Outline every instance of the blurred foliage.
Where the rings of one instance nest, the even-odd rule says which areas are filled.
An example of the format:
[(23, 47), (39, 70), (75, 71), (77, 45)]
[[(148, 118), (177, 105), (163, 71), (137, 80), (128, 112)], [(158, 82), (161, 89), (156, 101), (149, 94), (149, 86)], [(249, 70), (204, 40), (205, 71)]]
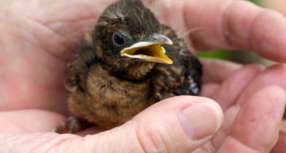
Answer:
[[(217, 58), (226, 60), (230, 60), (236, 62), (244, 64), (251, 63), (253, 59), (251, 59), (243, 58), (249, 54), (253, 54), (252, 52), (244, 51), (238, 51), (240, 50), (235, 51), (231, 51), (220, 49), (218, 49), (218, 50), (206, 52), (198, 52), (197, 55), (198, 57), (209, 58)], [(254, 3), (258, 5), (259, 4), (259, 0), (247, 0)], [(253, 56), (254, 55), (250, 56), (253, 57)]]
[(254, 3), (256, 4), (260, 4), (257, 2), (260, 0), (247, 0)]
[(217, 50), (206, 52), (197, 52), (196, 56), (197, 55), (199, 57), (215, 58), (224, 59), (226, 60), (230, 58), (229, 57), (232, 53), (230, 51), (219, 49), (221, 50)]

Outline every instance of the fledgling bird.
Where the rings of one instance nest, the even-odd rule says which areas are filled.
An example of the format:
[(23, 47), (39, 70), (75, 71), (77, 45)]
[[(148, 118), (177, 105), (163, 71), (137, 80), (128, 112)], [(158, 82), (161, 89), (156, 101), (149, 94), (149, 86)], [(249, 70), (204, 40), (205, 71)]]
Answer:
[(200, 90), (200, 79), (202, 75), (202, 67), (198, 59), (193, 55), (180, 38), (175, 33), (172, 29), (165, 25), (160, 24), (152, 12), (147, 8), (143, 4), (140, 0), (119, 0), (106, 8), (99, 18), (93, 31), (84, 35), (78, 50), (73, 56), (68, 64), (68, 82), (77, 88), (70, 95), (68, 101), (70, 110), (76, 117), (71, 117), (53, 130), (59, 133), (66, 131), (73, 133), (89, 125), (84, 123), (85, 121), (107, 129), (110, 129), (121, 125), (146, 108), (159, 101), (166, 98), (178, 95), (197, 95)]

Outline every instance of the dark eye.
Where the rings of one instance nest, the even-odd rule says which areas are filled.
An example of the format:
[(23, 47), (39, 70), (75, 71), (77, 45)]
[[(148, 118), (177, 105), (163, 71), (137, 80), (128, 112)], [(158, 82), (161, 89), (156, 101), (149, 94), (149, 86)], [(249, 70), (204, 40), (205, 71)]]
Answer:
[(117, 45), (121, 45), (125, 44), (125, 42), (123, 38), (120, 34), (116, 33), (114, 33), (113, 36), (113, 42)]

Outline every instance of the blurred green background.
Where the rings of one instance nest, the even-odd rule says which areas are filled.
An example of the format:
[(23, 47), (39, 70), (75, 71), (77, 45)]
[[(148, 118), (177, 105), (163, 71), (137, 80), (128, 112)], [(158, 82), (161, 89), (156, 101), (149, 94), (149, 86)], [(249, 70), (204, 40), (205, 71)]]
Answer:
[[(243, 64), (256, 63), (260, 63), (266, 66), (272, 65), (274, 62), (264, 59), (260, 57), (253, 52), (244, 50), (233, 50), (231, 51), (219, 49), (219, 50), (212, 51), (208, 52), (198, 52), (197, 55), (198, 57), (209, 58), (216, 58), (233, 61), (239, 63)], [(286, 13), (282, 11), (285, 10), (286, 12), (286, 0), (247, 0), (255, 4), (260, 6), (277, 10), (281, 12), (282, 13)], [(283, 6), (284, 3), (284, 8)]]
[(258, 4), (258, 0), (247, 0), (256, 4)]

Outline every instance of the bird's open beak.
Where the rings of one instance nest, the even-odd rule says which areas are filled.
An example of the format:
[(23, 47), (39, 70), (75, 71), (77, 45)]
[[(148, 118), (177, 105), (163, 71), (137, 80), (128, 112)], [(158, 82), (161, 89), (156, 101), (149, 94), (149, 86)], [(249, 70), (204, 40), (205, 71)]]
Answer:
[(152, 37), (152, 41), (145, 41), (136, 43), (129, 47), (125, 48), (121, 51), (121, 56), (127, 56), (127, 57), (140, 59), (153, 62), (168, 64), (172, 64), (173, 62), (170, 58), (165, 55), (165, 49), (160, 45), (163, 44), (167, 44), (172, 45), (173, 43), (169, 38), (163, 35), (159, 34), (153, 34)]

